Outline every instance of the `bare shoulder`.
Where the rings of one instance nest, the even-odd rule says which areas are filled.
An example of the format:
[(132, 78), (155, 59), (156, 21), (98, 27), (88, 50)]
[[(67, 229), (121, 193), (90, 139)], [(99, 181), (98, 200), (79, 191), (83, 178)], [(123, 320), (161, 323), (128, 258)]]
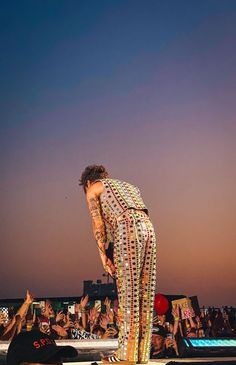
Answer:
[(92, 197), (99, 197), (102, 193), (104, 189), (103, 183), (100, 181), (93, 183), (88, 189), (86, 194), (87, 198)]

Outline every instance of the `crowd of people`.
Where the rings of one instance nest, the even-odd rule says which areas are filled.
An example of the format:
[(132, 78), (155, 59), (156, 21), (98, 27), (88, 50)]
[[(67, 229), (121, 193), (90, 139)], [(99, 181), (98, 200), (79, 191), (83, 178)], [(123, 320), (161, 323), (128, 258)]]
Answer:
[[(39, 315), (32, 307), (34, 299), (28, 290), (25, 299), (23, 303), (17, 312), (9, 311), (9, 317), (6, 321), (6, 315), (0, 312), (0, 340), (12, 340), (16, 335), (22, 331), (30, 331), (33, 329), (38, 329), (43, 333), (50, 335), (54, 340), (63, 339), (99, 339), (118, 338), (119, 317), (118, 304), (116, 300), (112, 302), (109, 298), (105, 299), (102, 304), (91, 302), (88, 296), (82, 297), (79, 303), (74, 304), (74, 314), (68, 311), (60, 310), (55, 311), (50, 300), (45, 300), (45, 304), (40, 310)], [(151, 355), (152, 358), (175, 357), (181, 356), (179, 345), (181, 338), (186, 337), (232, 337), (236, 336), (236, 313), (235, 308), (230, 307), (226, 307), (219, 309), (212, 307), (201, 309), (199, 315), (193, 315), (186, 319), (181, 319), (181, 312), (178, 305), (173, 305), (171, 315), (167, 318), (165, 314), (154, 316), (153, 325)]]

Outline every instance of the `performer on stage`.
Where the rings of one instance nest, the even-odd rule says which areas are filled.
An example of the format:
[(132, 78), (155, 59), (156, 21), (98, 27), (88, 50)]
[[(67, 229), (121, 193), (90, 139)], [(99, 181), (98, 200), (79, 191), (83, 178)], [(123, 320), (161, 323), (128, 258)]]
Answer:
[[(142, 199), (138, 188), (126, 182), (109, 178), (106, 170), (103, 166), (94, 165), (86, 167), (82, 174), (79, 185), (83, 185), (92, 219), (93, 231), (98, 247), (104, 269), (116, 280), (119, 306), (118, 317), (119, 336), (118, 341), (118, 350), (114, 356), (103, 358), (103, 362), (135, 363), (136, 362), (144, 364), (148, 362), (150, 354), (150, 350), (156, 275), (156, 241), (153, 226), (148, 216), (148, 211)], [(106, 247), (109, 242), (114, 242), (114, 263), (106, 256)]]

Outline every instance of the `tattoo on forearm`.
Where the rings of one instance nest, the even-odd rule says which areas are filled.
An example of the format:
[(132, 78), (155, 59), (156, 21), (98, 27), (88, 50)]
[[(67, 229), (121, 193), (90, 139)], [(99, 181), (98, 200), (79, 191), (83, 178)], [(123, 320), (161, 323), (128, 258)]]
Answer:
[(88, 204), (90, 212), (92, 216), (92, 218), (101, 217), (102, 219), (100, 209), (100, 205), (98, 200), (94, 198), (92, 198), (88, 200)]
[(105, 244), (106, 242), (106, 236), (104, 231), (102, 230), (96, 230), (94, 233), (96, 241), (98, 241)]
[(93, 231), (95, 238), (98, 243), (102, 245), (102, 247), (99, 246), (99, 250), (103, 252), (104, 248), (103, 246), (106, 242), (106, 235), (105, 228), (101, 212), (100, 203), (98, 199), (94, 198), (90, 198), (89, 200), (88, 198), (88, 206), (92, 217), (93, 225)]

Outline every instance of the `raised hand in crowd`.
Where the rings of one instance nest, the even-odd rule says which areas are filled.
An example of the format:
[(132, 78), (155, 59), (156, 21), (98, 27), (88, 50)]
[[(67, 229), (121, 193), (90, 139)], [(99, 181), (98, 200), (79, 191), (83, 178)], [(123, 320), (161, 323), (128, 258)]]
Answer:
[(56, 325), (52, 325), (51, 327), (54, 332), (55, 330), (55, 332), (57, 335), (57, 339), (64, 339), (68, 338), (68, 334), (67, 330), (63, 327), (57, 324)]
[(158, 313), (155, 317), (154, 315), (153, 322), (154, 327), (155, 325), (159, 325), (165, 327), (166, 323), (166, 316), (164, 315), (158, 315)]
[(104, 304), (106, 308), (106, 313), (109, 313), (111, 306), (111, 301), (107, 296), (104, 301)]
[(93, 329), (97, 322), (98, 318), (100, 314), (97, 308), (98, 307), (92, 307), (94, 308), (90, 309), (89, 313), (89, 317), (88, 317), (90, 324), (90, 332), (93, 332)]
[(0, 339), (1, 340), (5, 341), (6, 340), (12, 340), (13, 337), (20, 332), (22, 327), (21, 324), (21, 319), (20, 315), (15, 315), (12, 320), (7, 322), (6, 326), (1, 334)]
[(35, 324), (37, 319), (36, 312), (34, 309), (33, 314), (32, 323)]
[(14, 336), (14, 335), (19, 333), (21, 331), (23, 322), (25, 321), (25, 318), (28, 311), (29, 307), (33, 301), (33, 297), (31, 293), (27, 289), (25, 300), (16, 314), (11, 320), (6, 323), (5, 322), (5, 327), (3, 332), (1, 336), (1, 339), (6, 340), (11, 340)]
[(153, 324), (154, 326), (159, 324), (159, 320), (157, 315), (153, 317)]
[(174, 319), (173, 333), (174, 337), (177, 333), (179, 328), (180, 318), (180, 308), (178, 304), (174, 304), (176, 305), (173, 305), (172, 310), (172, 315)]
[(176, 304), (172, 306), (172, 315), (174, 319), (174, 321), (179, 321), (180, 319), (180, 308), (178, 304)]
[(106, 331), (107, 329), (108, 322), (108, 318), (107, 314), (101, 314), (99, 323), (102, 328)]
[(89, 300), (89, 296), (87, 294), (86, 296), (81, 298), (80, 304), (80, 308), (82, 309), (86, 309), (85, 308)]
[(28, 291), (30, 290), (27, 290), (25, 300), (26, 303), (30, 305), (31, 304), (32, 304), (34, 299), (33, 295)]
[(62, 310), (56, 313), (55, 322), (58, 323), (64, 320), (65, 315), (64, 314)]
[(173, 348), (177, 356), (179, 356), (178, 348), (177, 343), (175, 339), (170, 337), (167, 337), (165, 340), (165, 345), (166, 349)]
[(114, 312), (112, 308), (111, 307), (111, 300), (106, 297), (104, 303), (104, 304), (106, 308), (106, 314), (108, 319), (108, 323), (113, 324), (114, 322)]
[(28, 311), (28, 310), (34, 299), (32, 294), (27, 289), (26, 296), (24, 302), (20, 308), (17, 313), (21, 318), (22, 319), (24, 319)]
[(48, 300), (46, 300), (45, 303), (44, 313), (43, 313), (46, 318), (50, 318), (55, 316), (55, 315), (51, 302)]
[(103, 336), (101, 337), (104, 339), (109, 338), (113, 338), (118, 334), (118, 330), (114, 327), (111, 327), (107, 328)]
[(67, 330), (72, 327), (73, 327), (73, 322), (70, 317), (70, 314), (69, 311), (65, 317), (65, 323), (63, 327), (66, 331)]
[(109, 309), (111, 310), (107, 313), (108, 321), (109, 324), (113, 324), (114, 322), (114, 313), (112, 308)]
[(82, 325), (84, 329), (87, 327), (87, 322), (86, 309), (85, 309), (89, 301), (89, 297), (87, 294), (86, 296), (81, 298), (81, 300), (79, 304), (77, 302), (75, 305), (75, 311), (76, 319), (79, 320), (79, 314), (81, 314), (82, 321)]
[(80, 330), (84, 330), (83, 326), (81, 325), (79, 321), (74, 321), (74, 328)]

